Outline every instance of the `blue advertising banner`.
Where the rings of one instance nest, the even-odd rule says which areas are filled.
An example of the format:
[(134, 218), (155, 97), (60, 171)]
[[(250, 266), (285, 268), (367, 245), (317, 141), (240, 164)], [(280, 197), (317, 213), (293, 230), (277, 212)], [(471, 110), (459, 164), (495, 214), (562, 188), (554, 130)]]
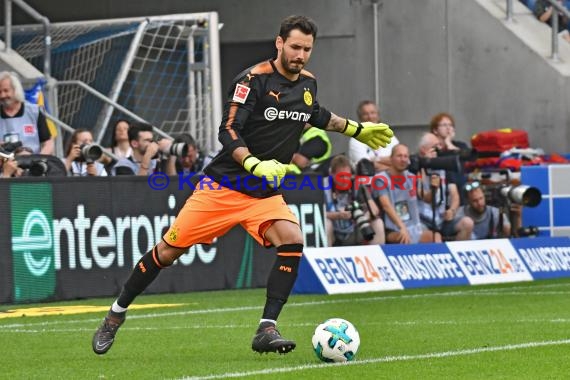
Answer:
[(527, 267), (534, 279), (542, 279), (564, 277), (570, 277), (570, 239), (567, 237), (562, 237), (542, 238), (539, 237), (531, 239), (512, 239), (511, 243)]
[(471, 285), (513, 282), (524, 281), (532, 281), (533, 279), (531, 275), (516, 252), (508, 239), (489, 239), (485, 240), (465, 241), (448, 242), (446, 244), (467, 277)]
[(464, 285), (468, 285), (469, 281), (463, 273), (459, 264), (445, 243), (430, 243), (428, 244), (402, 245), (395, 244), (383, 245), (382, 249), (404, 287), (405, 288), (413, 288), (437, 286)]
[(329, 294), (352, 293), (404, 289), (378, 245), (371, 246), (336, 247), (322, 248), (306, 248), (300, 266), (298, 278), (292, 293), (325, 293)]

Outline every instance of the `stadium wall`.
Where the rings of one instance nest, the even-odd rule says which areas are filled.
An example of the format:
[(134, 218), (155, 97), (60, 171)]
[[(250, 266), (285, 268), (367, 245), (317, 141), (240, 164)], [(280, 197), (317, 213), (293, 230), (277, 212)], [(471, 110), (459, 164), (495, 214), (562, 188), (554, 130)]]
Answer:
[[(0, 234), (0, 303), (64, 300), (117, 295), (135, 263), (160, 239), (191, 192), (191, 188), (185, 184), (180, 189), (178, 178), (173, 177), (168, 188), (160, 191), (149, 188), (146, 177), (88, 178), (67, 178), (47, 177), (0, 181), (0, 209), (3, 215)], [(265, 286), (268, 273), (275, 259), (275, 249), (265, 249), (255, 242), (241, 227), (237, 227), (211, 245), (198, 245), (193, 247), (150, 286), (147, 293), (157, 293), (259, 287)], [(285, 190), (284, 196), (301, 223), (307, 246), (322, 247), (326, 245), (322, 190), (317, 187), (309, 188), (300, 186), (295, 190)], [(309, 179), (316, 183), (315, 176)]]
[[(449, 111), (456, 117), (459, 139), (468, 140), (475, 131), (508, 127), (516, 127), (530, 131), (531, 145), (559, 152), (570, 152), (568, 101), (570, 97), (568, 79), (555, 70), (545, 57), (532, 50), (489, 9), (499, 9), (506, 0), (473, 0), (463, 1), (441, 0), (395, 0), (379, 2), (379, 37), (380, 101), (385, 121), (397, 126), (396, 132), (402, 141), (415, 146), (419, 133), (436, 112)], [(107, 0), (82, 4), (80, 8), (73, 0), (27, 0), (31, 5), (55, 22), (208, 11), (217, 11), (224, 26), (221, 31), (223, 86), (246, 65), (267, 57), (273, 50), (272, 44), (280, 19), (292, 13), (301, 13), (312, 17), (320, 24), (319, 39), (309, 70), (316, 74), (321, 84), (319, 96), (321, 103), (340, 114), (355, 116), (356, 105), (362, 98), (374, 98), (373, 16), (371, 0), (293, 0), (286, 2), (258, 0), (165, 0), (159, 2), (148, 0), (118, 2)], [(515, 0), (515, 22), (528, 17), (530, 11)], [(334, 135), (335, 154), (346, 150), (346, 139)], [(548, 47), (551, 41), (546, 37), (542, 43)], [(20, 20), (30, 21), (20, 15)]]

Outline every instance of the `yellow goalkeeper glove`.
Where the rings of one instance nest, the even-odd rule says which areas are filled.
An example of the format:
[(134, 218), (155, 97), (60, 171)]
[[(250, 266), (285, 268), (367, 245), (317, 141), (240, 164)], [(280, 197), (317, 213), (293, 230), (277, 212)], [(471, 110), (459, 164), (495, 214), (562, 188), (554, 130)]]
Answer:
[(302, 173), (302, 170), (295, 164), (292, 163), (285, 166), (286, 168), (287, 173), (290, 173), (297, 174), (297, 175)]
[(393, 135), (394, 135), (388, 124), (367, 122), (360, 123), (347, 119), (346, 120), (345, 129), (341, 132), (346, 135), (354, 138), (375, 150), (381, 147), (386, 147), (390, 142)]
[(281, 184), (287, 172), (286, 165), (283, 164), (274, 159), (262, 161), (250, 154), (243, 159), (242, 166), (250, 173), (258, 177), (266, 180), (271, 187), (278, 188)]

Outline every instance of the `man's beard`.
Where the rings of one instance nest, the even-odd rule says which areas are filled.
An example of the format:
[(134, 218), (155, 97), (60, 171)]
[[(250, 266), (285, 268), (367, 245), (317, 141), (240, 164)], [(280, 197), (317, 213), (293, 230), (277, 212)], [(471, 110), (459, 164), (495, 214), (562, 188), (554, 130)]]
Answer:
[(471, 206), (471, 210), (478, 216), (480, 217), (481, 216), (485, 213), (486, 209), (486, 206), (484, 206), (480, 211), (479, 209), (475, 209), (475, 208)]
[(299, 66), (293, 67), (291, 63), (290, 65), (285, 56), (282, 56), (281, 58), (281, 62), (282, 66), (288, 73), (295, 74), (299, 74), (303, 68), (304, 66), (304, 64), (299, 64)]
[(14, 104), (15, 102), (15, 100), (11, 98), (8, 98), (0, 100), (0, 105), (5, 106), (10, 106)]

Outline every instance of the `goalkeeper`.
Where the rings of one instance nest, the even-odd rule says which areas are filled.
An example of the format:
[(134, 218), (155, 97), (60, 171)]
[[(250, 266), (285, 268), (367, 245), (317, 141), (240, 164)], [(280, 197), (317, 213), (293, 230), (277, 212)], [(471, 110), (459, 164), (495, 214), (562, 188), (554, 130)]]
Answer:
[[(198, 186), (161, 240), (138, 261), (104, 320), (93, 336), (92, 347), (96, 354), (105, 354), (114, 342), (117, 331), (125, 320), (127, 309), (134, 299), (149, 286), (163, 269), (169, 266), (192, 245), (200, 243), (208, 244), (239, 223), (261, 244), (267, 247), (275, 246), (277, 255), (268, 277), (265, 305), (252, 344), (252, 350), (261, 353), (267, 352), (288, 353), (296, 347), (295, 341), (281, 337), (276, 327), (278, 317), (287, 300), (296, 278), (304, 241), (298, 221), (285, 202), (278, 188), (286, 174), (286, 167), (298, 147), (300, 137), (306, 123), (325, 130), (339, 132), (356, 139), (375, 149), (386, 146), (394, 135), (388, 125), (375, 123), (359, 123), (339, 117), (319, 105), (317, 98), (317, 84), (313, 75), (304, 70), (311, 54), (317, 29), (313, 21), (303, 16), (290, 16), (283, 20), (275, 43), (277, 51), (277, 58), (260, 63), (244, 71), (235, 78), (227, 95), (219, 135), (223, 148), (204, 170), (208, 177), (222, 186)], [(240, 182), (248, 176), (247, 187)]]

